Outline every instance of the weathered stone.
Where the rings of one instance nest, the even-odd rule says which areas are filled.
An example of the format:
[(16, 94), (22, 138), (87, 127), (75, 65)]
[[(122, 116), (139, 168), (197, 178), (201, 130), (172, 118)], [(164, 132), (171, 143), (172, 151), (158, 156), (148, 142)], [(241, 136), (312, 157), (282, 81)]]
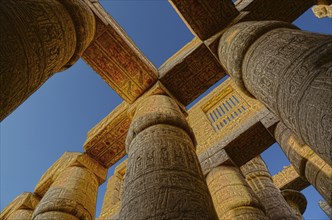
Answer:
[(11, 220), (26, 219), (30, 219), (32, 218), (32, 214), (34, 210), (38, 204), (40, 200), (40, 198), (36, 195), (32, 193), (26, 192), (24, 192), (18, 196), (8, 205), (2, 211), (0, 215), (0, 219), (3, 220)]
[(326, 5), (320, 4), (322, 5), (316, 5), (312, 7), (312, 10), (316, 17), (320, 18), (324, 18), (327, 17), (332, 18), (332, 4), (330, 5)]
[(320, 207), (326, 214), (331, 220), (332, 218), (332, 207), (328, 205), (326, 201), (319, 200), (321, 201), (318, 202)]
[(121, 205), (121, 200), (123, 189), (123, 185), (126, 168), (127, 163), (127, 159), (115, 168), (113, 176), (110, 177), (108, 181), (103, 203), (100, 215), (97, 219), (101, 220), (108, 219), (109, 219), (114, 215), (120, 211)]
[(83, 154), (76, 152), (65, 152), (43, 175), (38, 182), (36, 186), (34, 191), (38, 196), (43, 197), (57, 178), (64, 172), (64, 170), (71, 166), (77, 166), (84, 167), (88, 169), (96, 175), (99, 185), (105, 181), (107, 173), (107, 169), (102, 166), (95, 160), (88, 155), (84, 153)]
[(169, 97), (162, 95), (153, 95), (145, 98), (136, 108), (135, 114), (128, 135), (126, 143), (126, 148), (128, 155), (128, 161), (122, 201), (122, 206), (119, 219), (145, 219), (149, 218), (154, 219), (217, 219), (210, 195), (204, 180), (195, 151), (192, 136), (188, 133), (190, 129), (180, 109), (175, 102)]
[(331, 73), (332, 37), (327, 35), (315, 34), (298, 30), (290, 24), (276, 21), (264, 21), (260, 22), (243, 22), (228, 29), (221, 39), (219, 46), (219, 59), (228, 72), (242, 89), (255, 97), (267, 106), (273, 113), (277, 115), (284, 124), (294, 132), (330, 165), (332, 164), (332, 107)]
[(87, 139), (84, 144), (84, 148), (87, 154), (88, 154), (97, 161), (104, 166), (108, 168), (114, 164), (126, 154), (125, 149), (125, 140), (131, 121), (127, 113), (129, 105), (125, 101), (118, 106), (108, 115), (103, 119), (93, 128), (89, 131), (87, 135)]
[(288, 129), (281, 123), (279, 123), (276, 128), (275, 134), (276, 138), (279, 143), (281, 147), (288, 157), (291, 163), (298, 164), (301, 165), (294, 165), (301, 168), (294, 170), (298, 170), (299, 174), (303, 177), (307, 179), (309, 183), (311, 183), (322, 196), (329, 204), (332, 204), (332, 167), (316, 154), (307, 146), (302, 142)]
[(90, 4), (96, 16), (97, 22), (97, 31), (96, 36), (93, 41), (84, 53), (83, 56), (84, 61), (94, 69), (105, 81), (115, 91), (128, 103), (132, 103), (147, 90), (157, 81), (157, 70), (153, 65), (142, 53), (124, 31), (106, 11), (105, 11), (98, 1)]
[(299, 175), (296, 171), (292, 165), (288, 166), (285, 166), (283, 170), (272, 177), (273, 181), (277, 188), (281, 189), (279, 190), (288, 189), (292, 189), (300, 191), (308, 187), (310, 184), (307, 180)]
[(0, 30), (1, 34), (0, 45), (0, 62), (1, 90), (0, 121), (6, 117), (22, 103), (44, 83), (49, 78), (55, 73), (64, 70), (73, 64), (82, 54), (93, 38), (95, 31), (95, 20), (92, 12), (89, 8), (83, 1), (67, 0), (60, 1), (54, 0), (47, 1), (33, 0), (19, 1), (9, 0), (0, 4)]
[(245, 220), (254, 219), (268, 219), (265, 215), (264, 209), (262, 205), (258, 199), (255, 194), (246, 182), (242, 176), (238, 168), (233, 166), (229, 166), (221, 165), (211, 170), (206, 179), (217, 213), (220, 220), (229, 219), (236, 219), (240, 218)]
[(304, 219), (302, 215), (305, 211), (307, 206), (307, 201), (304, 195), (300, 192), (296, 190), (288, 189), (284, 190), (282, 190), (281, 193), (289, 205), (293, 210), (296, 214), (298, 220), (302, 220)]
[(202, 0), (192, 0), (188, 1), (176, 0), (170, 0), (170, 2), (175, 9), (181, 17), (193, 34), (197, 35), (201, 40), (205, 40), (213, 35), (220, 30), (224, 29), (239, 13), (236, 9), (234, 3), (230, 0), (218, 1), (220, 0), (208, 0), (210, 1)]
[[(68, 214), (74, 216), (78, 219), (94, 219), (98, 185), (99, 185), (98, 180), (94, 173), (85, 168), (75, 166), (66, 168), (56, 179), (45, 194), (36, 208), (33, 214), (33, 219), (65, 219)], [(57, 212), (56, 217), (54, 216), (54, 212)]]
[(226, 75), (224, 70), (215, 56), (211, 53), (206, 45), (198, 39), (196, 37), (179, 51), (166, 61), (159, 69), (159, 79), (163, 84), (182, 104), (187, 105), (189, 104), (215, 83)]
[(287, 203), (280, 192), (280, 191), (274, 184), (271, 176), (267, 168), (265, 163), (259, 155), (244, 165), (240, 168), (243, 175), (244, 175), (247, 182), (259, 199), (262, 204), (265, 208), (266, 214), (269, 219), (289, 219), (296, 220), (297, 216), (296, 215), (291, 208)]

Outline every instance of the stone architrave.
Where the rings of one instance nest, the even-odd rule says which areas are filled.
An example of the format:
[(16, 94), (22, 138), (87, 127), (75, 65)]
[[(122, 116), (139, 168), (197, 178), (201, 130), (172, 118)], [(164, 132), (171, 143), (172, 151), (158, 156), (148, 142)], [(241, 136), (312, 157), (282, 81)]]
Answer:
[(141, 98), (134, 111), (134, 117), (128, 133), (126, 144), (126, 148), (128, 155), (128, 161), (122, 199), (122, 208), (120, 212), (119, 219), (133, 220), (148, 219), (217, 219), (212, 200), (203, 176), (195, 151), (195, 140), (192, 132), (186, 121), (183, 113), (176, 102), (168, 96), (159, 94)]
[(291, 130), (295, 133), (321, 157), (332, 166), (332, 91), (331, 87), (332, 81), (332, 36), (312, 33), (299, 30), (291, 24), (277, 21), (257, 21), (240, 23), (228, 29), (220, 39), (219, 48), (219, 59), (238, 86), (249, 95), (253, 96), (264, 104)]
[(268, 219), (265, 214), (264, 208), (255, 194), (246, 182), (242, 175), (237, 167), (230, 165), (222, 165), (212, 169), (207, 176), (206, 180), (219, 218), (220, 220), (239, 219), (249, 220), (250, 219), (260, 220), (264, 220)]
[(301, 215), (305, 212), (307, 205), (307, 201), (304, 195), (300, 192), (296, 190), (288, 189), (284, 189), (286, 190), (282, 190), (281, 193), (289, 205), (293, 210), (296, 214), (298, 220), (304, 220), (303, 216)]
[(332, 167), (316, 154), (306, 145), (300, 140), (285, 125), (281, 123), (279, 123), (276, 128), (275, 132), (275, 136), (280, 146), (290, 161), (297, 172), (311, 184), (312, 184), (327, 202), (331, 205), (332, 203)]
[(44, 188), (47, 186), (46, 192), (38, 205), (34, 211), (32, 219), (36, 220), (43, 219), (53, 220), (60, 219), (80, 219), (89, 220), (95, 218), (95, 214), (98, 186), (106, 179), (106, 169), (93, 159), (86, 154), (68, 153), (63, 155), (63, 157), (67, 158), (69, 154), (70, 163), (62, 162), (61, 158), (44, 175), (41, 179), (41, 183), (37, 186), (36, 191), (44, 192), (38, 188)]
[(240, 169), (246, 180), (249, 185), (255, 193), (264, 207), (265, 207), (266, 213), (269, 219), (283, 219), (296, 220), (297, 216), (296, 215), (291, 208), (287, 203), (280, 192), (280, 191), (274, 184), (271, 176), (269, 172), (265, 163), (259, 155), (241, 167)]
[(95, 21), (93, 13), (87, 5), (83, 1), (71, 0), (51, 0), (47, 1), (37, 0), (27, 0), (23, 1), (9, 0), (3, 1), (0, 5), (0, 31), (1, 35), (0, 44), (0, 62), (1, 90), (0, 121), (6, 117), (22, 103), (44, 83), (49, 78), (55, 73), (66, 69), (76, 62), (93, 39), (95, 31)]

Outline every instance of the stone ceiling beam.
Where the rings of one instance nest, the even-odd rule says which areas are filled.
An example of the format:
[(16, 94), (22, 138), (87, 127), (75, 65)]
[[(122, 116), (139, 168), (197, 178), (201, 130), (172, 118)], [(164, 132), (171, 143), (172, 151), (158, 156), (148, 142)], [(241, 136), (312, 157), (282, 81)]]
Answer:
[(308, 181), (301, 177), (296, 171), (292, 165), (291, 165), (284, 167), (284, 169), (272, 177), (273, 179), (274, 184), (280, 189), (282, 190), (287, 189), (291, 189), (295, 190), (300, 191), (306, 188), (310, 185)]
[(132, 103), (142, 94), (154, 84), (157, 80), (157, 70), (154, 66), (143, 54), (125, 32), (107, 12), (102, 7), (99, 2), (92, 2), (88, 1), (88, 3), (95, 15), (97, 25), (95, 37), (94, 39), (83, 55), (83, 60), (102, 77), (107, 84), (111, 87), (127, 102)]
[(202, 0), (192, 0), (188, 1), (178, 0), (171, 0), (169, 1), (174, 8), (181, 17), (193, 34), (197, 36), (202, 40), (206, 40), (213, 35), (218, 31), (226, 27), (239, 13), (235, 7), (234, 3), (230, 0), (208, 0), (210, 1)]

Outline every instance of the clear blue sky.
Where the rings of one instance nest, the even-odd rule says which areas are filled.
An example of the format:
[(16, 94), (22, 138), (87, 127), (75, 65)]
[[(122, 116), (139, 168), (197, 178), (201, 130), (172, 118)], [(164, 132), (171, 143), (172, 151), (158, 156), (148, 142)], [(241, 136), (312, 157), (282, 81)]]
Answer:
[[(0, 188), (1, 200), (0, 206), (1, 210), (18, 195), (24, 191), (32, 192), (41, 175), (66, 151), (83, 151), (82, 147), (85, 140), (87, 132), (117, 106), (122, 100), (96, 73), (80, 59), (74, 66), (64, 72), (56, 74), (49, 80), (14, 112), (1, 123), (1, 184)], [(193, 38), (193, 36), (167, 1), (108, 1), (99, 1), (123, 28), (148, 58), (157, 68), (168, 58)], [(331, 19), (316, 19), (310, 10), (294, 23), (301, 28), (309, 31), (332, 34), (332, 26)], [(277, 144), (262, 154), (272, 174), (276, 173), (289, 163)], [(307, 210), (304, 215), (306, 219), (327, 219), (326, 215), (321, 211), (317, 204), (320, 197), (312, 186), (303, 191), (307, 198), (308, 202)], [(100, 211), (106, 184), (102, 184), (99, 191), (97, 207), (97, 217)], [(110, 168), (108, 176), (112, 175), (114, 169)]]

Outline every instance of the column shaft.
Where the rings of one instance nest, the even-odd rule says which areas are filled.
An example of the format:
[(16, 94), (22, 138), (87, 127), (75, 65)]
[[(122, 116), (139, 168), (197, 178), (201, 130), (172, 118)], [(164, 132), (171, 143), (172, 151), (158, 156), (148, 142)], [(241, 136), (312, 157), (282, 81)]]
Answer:
[(332, 189), (332, 167), (316, 154), (306, 145), (297, 138), (286, 126), (281, 123), (279, 123), (276, 128), (275, 133), (275, 137), (279, 144), (282, 149), (290, 161), (297, 172), (316, 188), (316, 189), (329, 204), (332, 204), (332, 199), (331, 195)]
[(228, 72), (242, 89), (264, 103), (273, 113), (277, 115), (284, 124), (296, 134), (328, 163), (332, 166), (332, 86), (332, 36), (316, 34), (298, 30), (290, 24), (276, 21), (259, 21), (257, 22), (246, 22), (240, 23), (228, 29), (220, 40), (219, 49), (219, 59), (225, 66)]
[(307, 205), (307, 201), (304, 195), (300, 192), (296, 190), (288, 189), (286, 189), (281, 192), (283, 196), (291, 208), (292, 208), (296, 215), (298, 220), (304, 220), (303, 216), (302, 215), (305, 211)]
[(44, 219), (90, 219), (94, 219), (95, 215), (95, 208), (97, 196), (98, 182), (96, 175), (86, 168), (74, 166), (65, 169), (57, 178), (45, 194), (36, 208), (33, 215), (33, 220)]
[(281, 194), (279, 189), (274, 185), (272, 178), (267, 168), (265, 163), (259, 155), (253, 159), (240, 168), (245, 178), (249, 185), (253, 190), (256, 194), (263, 206), (265, 207), (266, 213), (269, 219), (283, 219), (296, 220), (297, 216), (289, 206)]
[(20, 105), (48, 79), (55, 73), (63, 70), (74, 64), (82, 54), (94, 37), (95, 27), (95, 21), (93, 13), (83, 1), (71, 0), (50, 0), (46, 1), (36, 0), (27, 0), (23, 1), (7, 0), (0, 3), (0, 31), (1, 35), (0, 40), (0, 85), (1, 89), (0, 100), (0, 122)]
[(137, 107), (127, 138), (126, 148), (128, 155), (128, 160), (122, 200), (122, 207), (119, 218), (128, 220), (151, 219), (217, 219), (213, 204), (196, 155), (191, 130), (188, 125), (183, 114), (180, 110), (175, 101), (169, 97), (162, 95), (153, 95), (143, 99)]
[(223, 165), (212, 169), (208, 175), (206, 179), (218, 216), (220, 220), (229, 219), (258, 219), (268, 219), (265, 215), (263, 206), (261, 204), (255, 194), (245, 181), (240, 172), (239, 169), (233, 166), (227, 166)]

